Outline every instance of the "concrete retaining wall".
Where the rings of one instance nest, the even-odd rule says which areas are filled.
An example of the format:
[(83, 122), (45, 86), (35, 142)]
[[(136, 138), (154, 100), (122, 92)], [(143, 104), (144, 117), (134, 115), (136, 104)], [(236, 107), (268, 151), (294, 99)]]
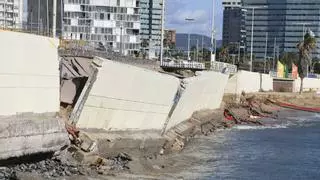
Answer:
[(261, 87), (263, 91), (269, 91), (273, 90), (273, 79), (269, 75), (252, 72), (244, 71), (238, 71), (238, 73), (231, 77), (228, 81), (227, 85), (225, 89), (225, 93), (232, 94), (239, 94), (243, 91), (247, 92), (248, 93), (259, 92)]
[[(315, 90), (319, 90), (320, 88), (320, 79), (310, 78), (305, 78), (303, 82), (303, 85), (304, 91)], [(300, 78), (299, 78), (295, 80), (294, 85), (294, 92), (299, 92), (300, 90), (300, 86), (301, 82)]]
[(59, 67), (57, 47), (59, 42), (51, 38), (50, 38), (28, 34), (14, 32), (0, 31), (0, 51), (2, 64), (0, 67), (0, 108), (0, 115), (13, 115), (17, 113), (26, 112), (42, 113), (43, 112), (55, 112), (59, 111)]
[(45, 153), (58, 151), (62, 147), (70, 142), (63, 122), (54, 117), (54, 113), (44, 114), (34, 114), (30, 113), (25, 115), (0, 117), (0, 125), (1, 129), (0, 134), (0, 160), (7, 159), (7, 158), (16, 157), (33, 154), (34, 153)]
[(220, 107), (222, 100), (224, 92), (228, 79), (228, 75), (216, 72), (210, 71), (212, 72), (201, 72), (197, 77), (188, 78), (184, 80), (186, 87), (178, 104), (168, 124), (167, 129), (171, 128), (186, 120), (192, 116), (193, 112), (204, 109), (216, 109)]
[(109, 130), (141, 130), (152, 129), (161, 130), (164, 124), (173, 103), (174, 97), (178, 89), (180, 82), (178, 78), (149, 70), (133, 66), (106, 60), (103, 61), (102, 66), (99, 70), (96, 81), (93, 86), (85, 103), (77, 124), (78, 128), (99, 128)]

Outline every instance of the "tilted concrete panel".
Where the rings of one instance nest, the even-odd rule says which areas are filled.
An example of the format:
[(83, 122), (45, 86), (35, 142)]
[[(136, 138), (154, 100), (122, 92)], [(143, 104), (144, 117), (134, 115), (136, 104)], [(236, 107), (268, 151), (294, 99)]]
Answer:
[(164, 124), (173, 103), (174, 98), (180, 83), (178, 79), (174, 77), (149, 70), (108, 60), (104, 60), (101, 68), (100, 68), (95, 82), (84, 105), (77, 124), (77, 127), (82, 128), (94, 128), (110, 130), (141, 130), (152, 129), (161, 130)]
[(224, 90), (226, 86), (228, 78), (228, 75), (217, 72), (210, 71), (212, 72), (203, 72), (198, 76), (190, 78), (185, 79), (186, 87), (175, 110), (174, 111), (166, 129), (169, 129), (190, 118), (195, 111), (206, 109), (216, 109), (220, 107), (224, 93)]
[(57, 48), (59, 43), (58, 40), (46, 37), (29, 34), (6, 31), (0, 31), (0, 52), (2, 65), (0, 67), (0, 100), (0, 115), (13, 115), (17, 113), (30, 112), (38, 113), (49, 112), (55, 112), (59, 111), (59, 65)]

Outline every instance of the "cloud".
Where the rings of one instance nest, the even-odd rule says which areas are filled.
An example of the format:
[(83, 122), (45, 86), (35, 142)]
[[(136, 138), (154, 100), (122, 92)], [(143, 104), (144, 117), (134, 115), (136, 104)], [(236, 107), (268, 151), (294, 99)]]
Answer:
[[(167, 0), (166, 7), (166, 16), (165, 20), (166, 20), (165, 24), (166, 28), (172, 29), (176, 29), (180, 33), (186, 33), (190, 32), (194, 33), (203, 34), (210, 36), (212, 27), (211, 28), (212, 14), (212, 0)], [(215, 1), (216, 5), (216, 12), (215, 10), (217, 32), (219, 37), (221, 37), (222, 25), (222, 4), (221, 0)], [(192, 18), (196, 20), (193, 22), (186, 22), (185, 18)]]
[(188, 18), (194, 19), (193, 24), (200, 24), (207, 23), (207, 22), (209, 19), (209, 14), (204, 10), (178, 10), (173, 14), (168, 16), (168, 23), (171, 24), (183, 25), (187, 23), (185, 19)]
[[(184, 10), (180, 9), (178, 10), (172, 14), (167, 15), (166, 22), (166, 27), (170, 28), (174, 28), (179, 32), (187, 33), (188, 32), (192, 32), (202, 34), (206, 34), (206, 35), (210, 34), (210, 28), (211, 20), (209, 12), (201, 9), (195, 10)], [(193, 20), (195, 21), (189, 22), (184, 19), (189, 18), (195, 19)]]

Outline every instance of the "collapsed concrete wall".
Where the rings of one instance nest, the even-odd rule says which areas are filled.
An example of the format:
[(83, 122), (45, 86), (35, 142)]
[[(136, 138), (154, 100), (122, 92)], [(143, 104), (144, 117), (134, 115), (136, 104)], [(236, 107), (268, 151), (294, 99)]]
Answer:
[[(319, 90), (320, 88), (320, 79), (312, 78), (304, 78), (303, 83), (303, 90), (306, 91), (315, 90)], [(294, 92), (299, 92), (300, 90), (301, 79), (299, 78), (294, 81), (294, 83), (293, 88)]]
[(0, 159), (15, 157), (37, 153), (46, 153), (58, 150), (64, 145), (68, 143), (68, 137), (63, 124), (55, 115), (59, 110), (59, 79), (58, 40), (46, 37), (28, 34), (14, 32), (0, 31), (0, 52), (2, 63), (0, 67), (0, 108)]
[(40, 113), (45, 112), (57, 112), (59, 109), (59, 67), (57, 47), (59, 42), (55, 39), (29, 34), (5, 31), (0, 31), (0, 48), (2, 63), (0, 67), (0, 78), (1, 82), (0, 87), (0, 115), (13, 115), (17, 113), (28, 112)]
[[(81, 98), (76, 104), (71, 116), (70, 120), (77, 124), (77, 128), (88, 129), (103, 129), (109, 131), (148, 130), (158, 130), (163, 132), (184, 121), (191, 117), (193, 112), (204, 109), (214, 109), (219, 108), (223, 97), (225, 87), (228, 79), (228, 75), (217, 72), (197, 72), (197, 76), (180, 80), (176, 77), (145, 69), (104, 59), (100, 58), (96, 58), (93, 62), (98, 70), (94, 81), (91, 81), (92, 77), (90, 77), (85, 89), (80, 96)], [(102, 61), (100, 65), (96, 61)]]
[(29, 113), (24, 115), (0, 117), (0, 127), (3, 128), (0, 132), (0, 160), (9, 158), (13, 157), (17, 157), (27, 155), (35, 153), (40, 153), (55, 152), (68, 143), (68, 139), (66, 131), (64, 130), (64, 126), (63, 122), (55, 118), (54, 114), (48, 113), (37, 115)]
[(152, 129), (161, 130), (164, 124), (173, 103), (173, 100), (180, 83), (179, 79), (174, 77), (149, 70), (108, 60), (103, 60), (95, 81), (84, 104), (77, 123), (77, 127), (82, 128), (95, 128), (109, 130), (141, 130)]
[(219, 108), (223, 98), (224, 90), (226, 86), (228, 79), (228, 75), (216, 72), (210, 71), (212, 72), (200, 72), (197, 76), (189, 78), (183, 80), (185, 89), (171, 117), (166, 129), (169, 129), (190, 118), (195, 111), (206, 109), (215, 109)]
[(243, 91), (250, 93), (255, 92), (259, 92), (261, 88), (264, 91), (272, 91), (273, 89), (273, 79), (267, 74), (262, 74), (253, 72), (243, 71), (238, 71), (238, 73), (237, 73), (229, 79), (227, 85), (225, 89), (225, 93), (232, 94), (239, 94)]

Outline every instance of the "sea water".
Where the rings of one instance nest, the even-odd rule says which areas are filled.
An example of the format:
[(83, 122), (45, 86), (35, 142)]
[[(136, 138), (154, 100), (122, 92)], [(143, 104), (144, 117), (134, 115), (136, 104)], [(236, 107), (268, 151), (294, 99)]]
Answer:
[(185, 179), (195, 179), (214, 180), (218, 179), (227, 180), (306, 180), (320, 179), (320, 116), (316, 114), (310, 114), (306, 116), (296, 116), (290, 117), (280, 120), (271, 121), (270, 125), (264, 127), (250, 126), (237, 126), (232, 129), (220, 131), (208, 137), (201, 137), (193, 141), (193, 144), (189, 145), (181, 155), (192, 159), (196, 159), (191, 166), (183, 171), (179, 175)]

